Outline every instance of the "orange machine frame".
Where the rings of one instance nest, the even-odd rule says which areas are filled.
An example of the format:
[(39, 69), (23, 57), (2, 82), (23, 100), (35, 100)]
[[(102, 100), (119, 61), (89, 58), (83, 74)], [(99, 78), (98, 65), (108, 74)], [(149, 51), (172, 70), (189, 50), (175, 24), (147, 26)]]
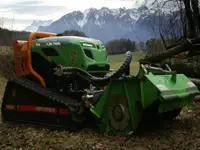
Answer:
[(13, 48), (14, 46), (14, 54), (15, 68), (17, 77), (18, 77), (30, 74), (30, 75), (34, 76), (37, 80), (39, 80), (41, 84), (45, 87), (46, 87), (45, 81), (44, 80), (32, 67), (31, 50), (31, 48), (34, 43), (34, 42), (33, 38), (38, 37), (42, 38), (47, 37), (55, 36), (57, 35), (53, 33), (43, 32), (34, 32), (29, 35), (28, 41), (22, 41), (18, 40), (14, 41)]

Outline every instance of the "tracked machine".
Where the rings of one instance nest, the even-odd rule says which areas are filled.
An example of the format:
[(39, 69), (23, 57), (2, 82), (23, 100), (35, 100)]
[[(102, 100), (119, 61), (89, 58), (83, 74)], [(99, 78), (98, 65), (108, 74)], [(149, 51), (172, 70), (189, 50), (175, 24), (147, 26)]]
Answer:
[(27, 41), (14, 41), (14, 54), (16, 78), (10, 79), (7, 83), (1, 107), (2, 117), (3, 122), (17, 122), (65, 128), (74, 131), (83, 127), (89, 124), (94, 124), (102, 132), (117, 134), (127, 134), (134, 133), (143, 119), (147, 116), (154, 118), (158, 116), (165, 119), (172, 119), (179, 115), (182, 108), (190, 104), (194, 101), (196, 95), (199, 95), (199, 89), (183, 74), (178, 74), (170, 69), (168, 65), (161, 66), (146, 62), (139, 62), (140, 69), (138, 75), (134, 76), (130, 74), (130, 64), (132, 60), (132, 53), (127, 51), (125, 60), (117, 70), (111, 70), (108, 60), (107, 51), (104, 45), (101, 41), (92, 38), (73, 36), (59, 36), (53, 33), (39, 32), (31, 33)]

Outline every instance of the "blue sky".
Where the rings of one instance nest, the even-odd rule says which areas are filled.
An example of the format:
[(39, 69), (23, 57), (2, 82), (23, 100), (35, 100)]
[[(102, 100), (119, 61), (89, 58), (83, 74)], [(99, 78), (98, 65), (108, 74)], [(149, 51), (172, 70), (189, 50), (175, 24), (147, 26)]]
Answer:
[(85, 11), (84, 10), (92, 7), (98, 9), (102, 7), (114, 8), (118, 8), (122, 7), (131, 8), (136, 7), (141, 4), (142, 0), (0, 0), (0, 26), (1, 24), (1, 18), (4, 18), (4, 27), (9, 28), (11, 28), (11, 24), (14, 17), (14, 29), (18, 29), (19, 30), (23, 29), (28, 25), (34, 20), (46, 20), (50, 19), (54, 20), (58, 19), (65, 14), (75, 10)]

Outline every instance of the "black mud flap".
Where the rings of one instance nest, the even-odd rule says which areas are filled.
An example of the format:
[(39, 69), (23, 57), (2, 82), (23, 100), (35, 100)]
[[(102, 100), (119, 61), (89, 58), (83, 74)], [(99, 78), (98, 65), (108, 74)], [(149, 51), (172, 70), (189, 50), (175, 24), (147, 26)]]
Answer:
[(78, 121), (77, 117), (75, 121), (75, 116), (71, 110), (68, 106), (69, 101), (73, 103), (76, 102), (68, 97), (62, 97), (58, 95), (46, 88), (41, 87), (41, 86), (26, 79), (16, 79), (8, 82), (5, 91), (3, 99), (1, 111), (2, 111), (2, 122), (14, 122), (30, 124), (46, 126), (59, 128), (66, 129), (72, 131), (76, 131), (81, 128), (84, 120), (80, 115)]

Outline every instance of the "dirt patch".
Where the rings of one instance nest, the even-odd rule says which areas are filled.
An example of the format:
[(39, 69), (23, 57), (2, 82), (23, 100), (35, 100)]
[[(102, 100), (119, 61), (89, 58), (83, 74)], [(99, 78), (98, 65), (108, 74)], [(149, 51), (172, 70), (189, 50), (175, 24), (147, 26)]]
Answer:
[(11, 78), (15, 75), (14, 72), (15, 71), (14, 68), (14, 63), (13, 52), (11, 48), (9, 47), (1, 46), (0, 49), (0, 75), (5, 77), (7, 78)]
[(108, 150), (116, 149), (114, 150), (123, 149), (136, 149), (140, 150), (153, 149), (151, 150), (160, 149), (199, 149), (200, 147), (200, 110), (184, 109), (179, 117), (175, 121), (166, 122), (158, 128), (144, 132), (137, 133), (137, 134), (130, 137), (117, 136), (117, 137), (105, 135), (98, 133), (88, 129), (78, 132), (57, 131), (48, 129), (25, 125), (15, 125), (0, 124), (0, 148), (7, 149), (15, 147), (17, 149), (57, 149), (61, 150), (66, 149), (83, 149), (87, 150), (94, 149), (110, 149)]

